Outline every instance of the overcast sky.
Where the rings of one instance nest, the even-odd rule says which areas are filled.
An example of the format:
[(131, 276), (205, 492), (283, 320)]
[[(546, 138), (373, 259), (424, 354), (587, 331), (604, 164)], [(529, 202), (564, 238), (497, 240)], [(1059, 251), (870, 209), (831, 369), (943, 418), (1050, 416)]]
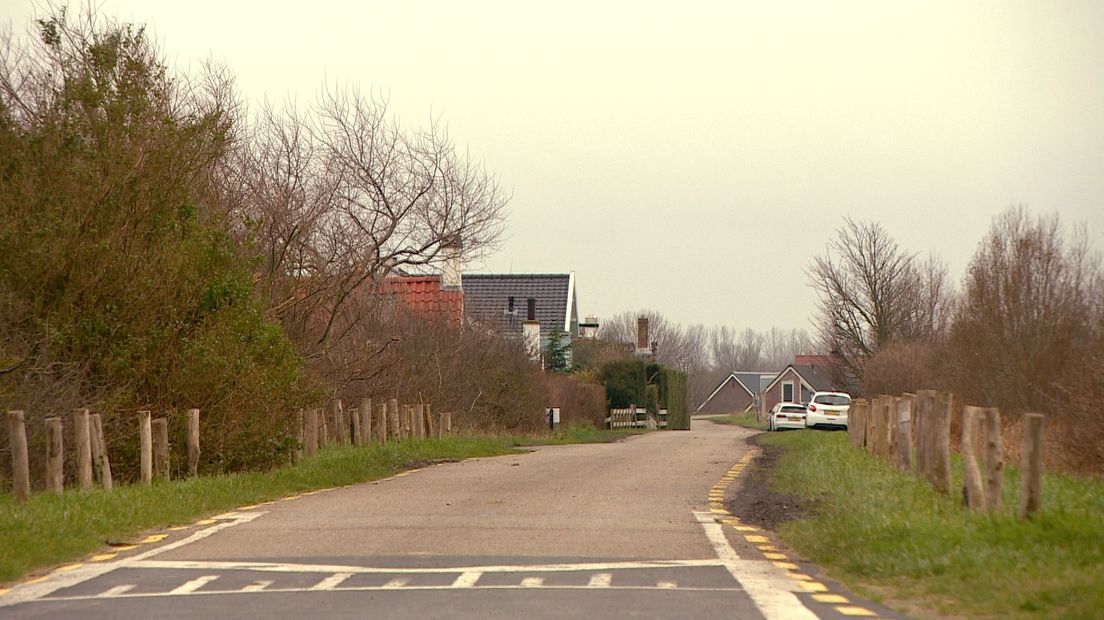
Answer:
[[(1104, 2), (884, 2), (580, 2), (388, 1), (330, 2), (102, 0), (103, 13), (147, 25), (173, 64), (181, 68), (211, 57), (235, 71), (241, 91), (250, 99), (312, 99), (326, 78), (385, 92), (404, 126), (414, 128), (440, 116), (459, 146), (484, 163), (513, 194), (505, 242), (499, 252), (469, 270), (518, 273), (576, 271), (581, 315), (607, 316), (649, 306), (680, 322), (757, 328), (808, 328), (814, 298), (803, 271), (845, 217), (878, 221), (906, 248), (943, 257), (957, 282), (994, 215), (1015, 203), (1086, 225), (1098, 249), (1104, 240)], [(14, 30), (23, 31), (35, 5), (25, 0), (0, 0)]]

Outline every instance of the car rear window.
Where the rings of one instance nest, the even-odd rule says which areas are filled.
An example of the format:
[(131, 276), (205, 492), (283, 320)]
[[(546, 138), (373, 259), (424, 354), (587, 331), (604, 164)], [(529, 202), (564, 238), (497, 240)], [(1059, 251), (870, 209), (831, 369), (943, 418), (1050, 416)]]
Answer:
[(794, 413), (806, 413), (806, 408), (799, 406), (785, 406), (781, 408), (781, 412)]
[(850, 398), (844, 395), (826, 394), (821, 395), (817, 395), (812, 402), (819, 404), (838, 406), (850, 405)]

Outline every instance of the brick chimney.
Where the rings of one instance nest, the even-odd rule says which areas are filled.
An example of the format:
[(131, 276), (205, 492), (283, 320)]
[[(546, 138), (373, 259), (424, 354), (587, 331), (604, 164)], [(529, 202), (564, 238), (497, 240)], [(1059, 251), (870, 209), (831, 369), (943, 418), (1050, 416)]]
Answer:
[(647, 355), (651, 353), (651, 345), (649, 337), (649, 321), (647, 317), (642, 316), (637, 319), (637, 334), (636, 351), (637, 355)]

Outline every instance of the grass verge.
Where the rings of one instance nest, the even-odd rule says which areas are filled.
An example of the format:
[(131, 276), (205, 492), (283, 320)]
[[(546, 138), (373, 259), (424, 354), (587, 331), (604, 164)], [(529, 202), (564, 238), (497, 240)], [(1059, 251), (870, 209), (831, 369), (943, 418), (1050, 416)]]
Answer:
[(616, 440), (633, 433), (570, 427), (549, 436), (457, 437), (376, 444), (367, 448), (329, 448), (304, 463), (280, 467), (269, 471), (198, 477), (143, 486), (120, 486), (110, 493), (99, 491), (83, 492), (68, 490), (62, 495), (34, 494), (26, 504), (20, 504), (7, 494), (0, 495), (0, 583), (13, 581), (33, 571), (80, 558), (115, 540), (126, 541), (145, 530), (189, 523), (205, 516), (301, 492), (379, 479), (440, 459), (458, 459), (511, 454), (516, 446), (544, 443), (590, 443)]
[(739, 414), (734, 414), (705, 418), (715, 423), (721, 424), (736, 425), (748, 428), (762, 430), (766, 430), (766, 423), (758, 421), (754, 413), (743, 413)]
[[(1057, 474), (1045, 475), (1042, 512), (1031, 520), (1020, 521), (1011, 514), (1018, 501), (1018, 473), (1014, 467), (1006, 470), (1002, 513), (993, 516), (974, 514), (963, 507), (960, 496), (941, 496), (925, 483), (895, 470), (891, 465), (849, 445), (845, 433), (802, 432), (773, 434), (761, 440), (788, 448), (771, 476), (774, 490), (802, 498), (817, 516), (782, 525), (781, 536), (807, 558), (864, 595), (918, 616), (931, 616), (1022, 618), (1099, 618), (1104, 605), (1104, 483)], [(962, 486), (959, 467), (954, 489)]]

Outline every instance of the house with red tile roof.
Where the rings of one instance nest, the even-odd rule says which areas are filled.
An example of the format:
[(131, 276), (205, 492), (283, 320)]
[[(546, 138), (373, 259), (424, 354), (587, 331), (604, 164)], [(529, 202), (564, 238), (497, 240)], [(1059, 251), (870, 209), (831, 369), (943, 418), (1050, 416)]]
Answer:
[(464, 293), (462, 289), (442, 287), (440, 275), (393, 275), (385, 278), (380, 289), (384, 294), (392, 295), (405, 310), (424, 319), (443, 321), (454, 327), (461, 327), (464, 315)]

